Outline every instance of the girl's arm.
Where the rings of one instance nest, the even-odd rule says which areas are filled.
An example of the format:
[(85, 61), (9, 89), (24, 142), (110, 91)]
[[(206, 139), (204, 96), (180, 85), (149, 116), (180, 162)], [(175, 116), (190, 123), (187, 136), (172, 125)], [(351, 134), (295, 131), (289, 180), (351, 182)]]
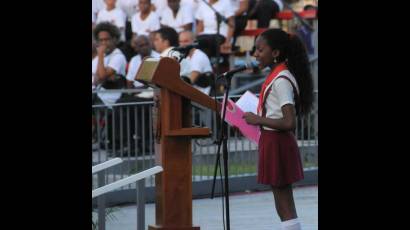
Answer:
[(259, 116), (249, 112), (245, 113), (243, 117), (248, 124), (255, 125), (259, 125), (266, 126), (273, 129), (284, 131), (291, 131), (295, 129), (296, 125), (296, 116), (295, 109), (293, 104), (287, 104), (281, 107), (281, 109), (283, 114), (283, 117), (279, 119), (273, 119)]

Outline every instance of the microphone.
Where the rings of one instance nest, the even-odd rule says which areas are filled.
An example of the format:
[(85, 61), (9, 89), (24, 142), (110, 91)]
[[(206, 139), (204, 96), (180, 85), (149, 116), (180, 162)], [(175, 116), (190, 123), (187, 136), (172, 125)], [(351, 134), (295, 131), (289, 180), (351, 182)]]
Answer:
[(227, 77), (225, 78), (231, 77), (236, 73), (241, 72), (247, 69), (249, 69), (258, 68), (259, 62), (257, 61), (253, 61), (246, 63), (247, 64), (241, 66), (237, 68), (226, 72), (220, 75), (218, 78), (222, 78)]
[(177, 47), (173, 48), (174, 51), (177, 51), (181, 53), (188, 53), (191, 49), (196, 48), (200, 48), (200, 46), (198, 42), (195, 42), (191, 44), (190, 45)]

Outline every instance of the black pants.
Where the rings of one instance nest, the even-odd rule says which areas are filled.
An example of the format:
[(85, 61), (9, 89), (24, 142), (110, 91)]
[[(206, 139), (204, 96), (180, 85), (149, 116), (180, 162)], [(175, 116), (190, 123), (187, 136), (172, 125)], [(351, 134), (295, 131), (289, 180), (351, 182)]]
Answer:
[(236, 16), (235, 19), (235, 27), (234, 31), (233, 38), (232, 46), (234, 46), (236, 42), (237, 38), (246, 27), (247, 23), (247, 21), (248, 17), (245, 15), (241, 15), (243, 16)]
[[(279, 11), (279, 7), (276, 2), (275, 2), (271, 0), (260, 0), (260, 4), (258, 5), (256, 10), (254, 14), (253, 15), (249, 15), (249, 19), (256, 19), (258, 24), (258, 28), (268, 28), (270, 23), (270, 20), (274, 18)], [(256, 1), (257, 0), (250, 0), (249, 3), (249, 12), (255, 7)]]

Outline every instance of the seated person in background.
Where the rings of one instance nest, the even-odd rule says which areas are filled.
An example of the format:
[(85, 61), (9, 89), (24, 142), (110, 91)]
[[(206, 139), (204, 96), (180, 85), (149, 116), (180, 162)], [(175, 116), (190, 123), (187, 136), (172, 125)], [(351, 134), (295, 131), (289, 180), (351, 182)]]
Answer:
[[(204, 93), (208, 95), (210, 94), (211, 86), (213, 83), (213, 70), (210, 61), (208, 57), (205, 53), (198, 49), (193, 48), (189, 52), (185, 60), (187, 64), (181, 69), (180, 75), (188, 77), (191, 83), (196, 88)], [(184, 31), (179, 34), (179, 45), (184, 47), (193, 43), (194, 41), (193, 33), (190, 31)]]
[[(160, 57), (172, 57), (178, 60), (179, 60), (180, 56), (179, 56), (178, 52), (174, 52), (173, 53), (172, 48), (178, 46), (178, 34), (173, 28), (169, 27), (163, 27), (165, 28), (161, 28), (153, 33), (154, 40), (153, 44), (155, 49), (159, 54), (160, 52)], [(153, 92), (152, 88), (148, 88), (148, 90), (139, 94), (138, 93), (138, 97), (147, 98), (153, 98)]]
[(162, 26), (166, 26), (174, 28), (178, 33), (184, 30), (192, 30), (193, 24), (193, 20), (194, 18), (192, 10), (188, 5), (181, 5), (180, 2), (182, 0), (168, 0), (168, 6), (161, 12), (160, 16), (161, 20), (160, 22)]
[(126, 75), (127, 83), (127, 88), (138, 88), (144, 86), (143, 84), (139, 82), (134, 80), (137, 73), (141, 64), (143, 59), (146, 57), (159, 57), (159, 55), (156, 51), (152, 50), (152, 47), (149, 39), (148, 36), (144, 35), (140, 35), (135, 37), (134, 37), (131, 42), (134, 43), (135, 51), (139, 54), (132, 58), (129, 64), (127, 76)]
[[(99, 90), (110, 89), (118, 89), (125, 88), (125, 75), (126, 61), (125, 57), (117, 47), (117, 44), (120, 38), (120, 32), (116, 26), (107, 22), (102, 22), (104, 23), (97, 24), (94, 30), (94, 36), (97, 42), (97, 56), (92, 61), (92, 71), (93, 81)], [(109, 93), (100, 93), (96, 95), (106, 104), (114, 104), (121, 96), (121, 92), (113, 92)]]
[(202, 2), (202, 0), (181, 0), (181, 4), (184, 5), (188, 5), (191, 9), (194, 16), (196, 12), (196, 11), (198, 8), (200, 2)]
[(235, 27), (233, 37), (232, 46), (235, 46), (236, 40), (237, 38), (245, 28), (247, 24), (247, 18), (248, 20), (247, 13), (249, 4), (249, 0), (231, 0), (231, 3), (234, 11), (235, 23)]
[(138, 6), (140, 11), (133, 16), (131, 20), (131, 22), (132, 32), (136, 35), (150, 35), (150, 33), (155, 31), (159, 29), (160, 27), (160, 22), (159, 17), (155, 12), (151, 10), (151, 0), (139, 0)]
[(270, 24), (270, 20), (274, 18), (275, 18), (276, 14), (281, 11), (283, 10), (283, 5), (282, 0), (249, 0), (249, 4), (248, 19), (256, 19), (257, 21), (257, 27), (260, 28), (268, 28)]
[(178, 45), (178, 33), (173, 28), (169, 27), (163, 27), (156, 31), (155, 32), (153, 36), (154, 38), (154, 49), (159, 53), (161, 57), (168, 57), (172, 56), (172, 48), (177, 47)]
[(121, 10), (125, 13), (126, 17), (125, 33), (126, 41), (130, 41), (132, 38), (131, 20), (133, 15), (137, 13), (139, 11), (138, 6), (138, 4), (139, 0), (118, 0), (117, 5)]
[[(201, 2), (199, 7), (196, 13), (195, 17), (198, 21), (197, 28), (197, 39), (200, 44), (204, 47), (203, 50), (209, 57), (214, 57), (216, 54), (216, 49), (219, 49), (222, 43), (222, 50), (226, 52), (230, 52), (233, 33), (235, 27), (234, 18), (234, 13), (231, 4), (230, 0), (209, 0), (209, 4), (213, 6), (218, 12), (228, 20), (228, 24), (222, 21), (220, 24), (220, 34), (218, 39), (217, 33), (217, 19), (214, 11), (206, 4)], [(219, 39), (219, 44), (216, 40)]]
[(119, 8), (116, 7), (116, 0), (105, 0), (106, 6), (107, 7), (101, 10), (100, 10), (97, 16), (96, 20), (96, 24), (98, 24), (102, 22), (109, 22), (118, 27), (120, 31), (120, 41), (124, 42), (125, 40), (125, 30), (126, 16), (124, 12)]
[(161, 15), (162, 11), (168, 6), (168, 4), (167, 0), (152, 0), (151, 9), (159, 15)]

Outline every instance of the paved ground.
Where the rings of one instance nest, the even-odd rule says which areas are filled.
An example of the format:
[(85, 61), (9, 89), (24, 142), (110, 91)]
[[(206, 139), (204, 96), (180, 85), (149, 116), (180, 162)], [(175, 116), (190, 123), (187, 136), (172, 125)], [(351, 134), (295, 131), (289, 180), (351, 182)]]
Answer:
[[(269, 230), (280, 229), (280, 221), (277, 215), (274, 207), (273, 196), (271, 192), (257, 192), (259, 193), (238, 194), (230, 196), (230, 206), (231, 230)], [(318, 230), (318, 190), (316, 185), (311, 187), (300, 187), (294, 189), (294, 194), (298, 215), (302, 223), (303, 230)], [(213, 199), (199, 199), (193, 201), (193, 224), (201, 227), (201, 230), (223, 230), (222, 219), (222, 202), (220, 197)], [(106, 230), (136, 230), (136, 206), (122, 206), (115, 214), (116, 220), (111, 221), (107, 221)], [(146, 226), (155, 222), (155, 204), (146, 204)]]

